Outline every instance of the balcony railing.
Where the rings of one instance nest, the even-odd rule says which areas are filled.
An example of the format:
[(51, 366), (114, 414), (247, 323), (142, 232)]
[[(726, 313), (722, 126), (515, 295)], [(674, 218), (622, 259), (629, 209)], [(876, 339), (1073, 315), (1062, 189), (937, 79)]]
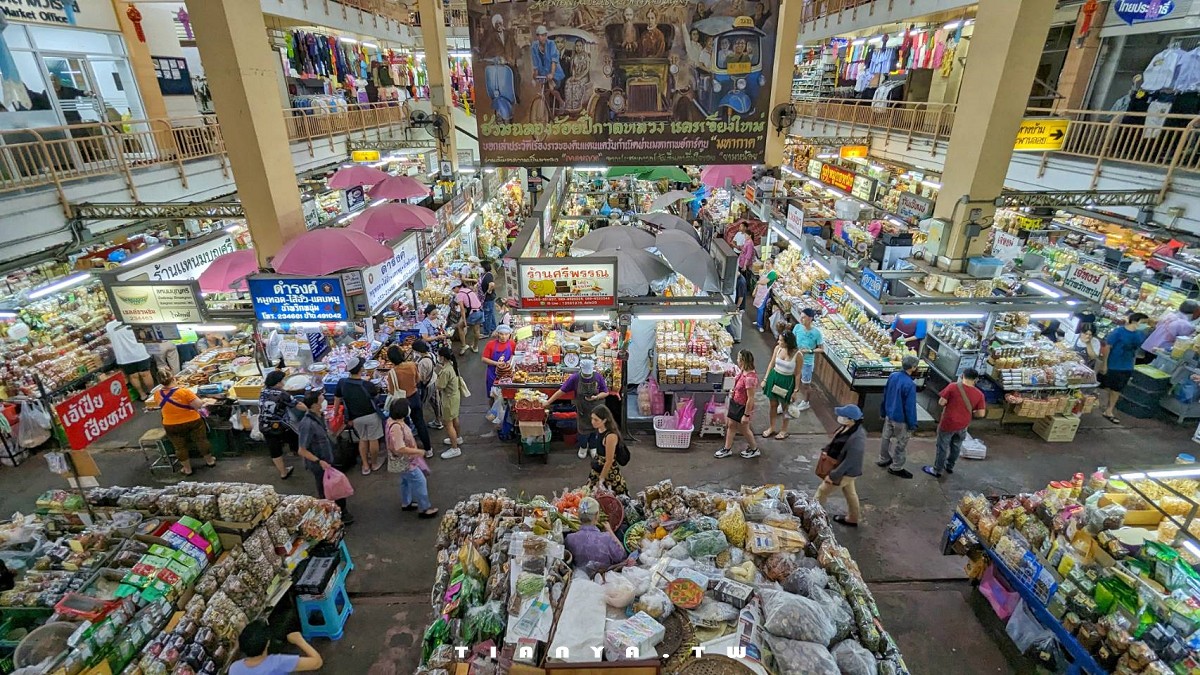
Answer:
[(800, 29), (801, 34), (818, 27), (828, 27), (832, 21), (835, 26), (845, 17), (852, 21), (862, 16), (869, 17), (915, 5), (915, 0), (803, 0), (803, 11)]
[[(189, 172), (188, 163), (196, 159), (217, 158), (227, 177), (229, 170), (221, 128), (214, 114), (195, 117), (83, 124), (60, 127), (0, 131), (0, 194), (30, 189), (54, 187), (64, 205), (68, 200), (63, 188), (73, 181), (110, 176), (122, 176), (131, 200), (139, 200), (134, 171), (141, 168), (170, 166), (176, 168), (182, 185), (187, 186)], [(318, 143), (328, 143), (331, 149), (336, 149), (335, 138), (350, 135), (383, 137), (408, 125), (405, 109), (397, 106), (370, 104), (351, 106), (341, 110), (283, 109), (283, 120), (290, 142), (307, 142), (311, 154)]]
[[(1085, 159), (1093, 164), (1092, 186), (1095, 187), (1105, 165), (1125, 164), (1163, 169), (1167, 173), (1162, 190), (1167, 191), (1172, 176), (1178, 171), (1197, 172), (1200, 168), (1200, 115), (1153, 115), (1146, 113), (1040, 108), (1029, 108), (1026, 117), (1054, 117), (1070, 121), (1060, 150), (1042, 153), (1044, 163), (1053, 154)], [(800, 130), (832, 127), (832, 135), (864, 128), (887, 141), (902, 140), (909, 151), (919, 144), (919, 150), (935, 156), (946, 151), (956, 113), (956, 105), (896, 102), (875, 104), (870, 101), (846, 99), (795, 102)]]

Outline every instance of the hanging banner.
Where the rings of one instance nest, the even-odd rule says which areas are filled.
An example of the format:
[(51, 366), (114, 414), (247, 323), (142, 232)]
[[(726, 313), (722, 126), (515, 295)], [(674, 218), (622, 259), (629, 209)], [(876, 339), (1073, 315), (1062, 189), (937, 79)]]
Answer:
[(593, 261), (566, 263), (517, 260), (517, 271), (520, 309), (532, 309), (611, 308), (616, 306), (616, 260), (599, 258)]
[(896, 214), (900, 217), (906, 219), (922, 219), (932, 214), (934, 207), (934, 202), (930, 200), (908, 192), (902, 192), (899, 196), (896, 209)]
[(82, 450), (108, 433), (133, 418), (136, 413), (128, 392), (125, 375), (119, 372), (54, 406), (55, 411), (64, 430), (69, 446), (74, 450)]
[(202, 323), (204, 319), (204, 306), (197, 282), (114, 282), (108, 286), (112, 305), (118, 318), (126, 324), (163, 324)]
[(1078, 264), (1071, 264), (1062, 283), (1062, 287), (1082, 297), (1098, 302), (1102, 300), (1108, 277), (1105, 273), (1086, 268)]
[(303, 198), (301, 203), (306, 227), (306, 230), (312, 230), (320, 226), (320, 216), (321, 210), (314, 197)]
[(352, 274), (361, 274), (363, 287), (367, 298), (368, 308), (371, 314), (382, 312), (405, 284), (414, 277), (420, 267), (420, 258), (417, 248), (417, 237), (410, 233), (393, 248), (394, 257), (382, 263)]
[(848, 193), (853, 187), (856, 175), (852, 172), (829, 164), (822, 164), (820, 171), (819, 180), (829, 186)]
[(996, 229), (993, 236), (992, 252), (992, 256), (1007, 261), (1013, 260), (1020, 255), (1023, 249), (1023, 245), (1019, 237), (1015, 234)]
[(467, 0), (468, 22), (476, 83), (476, 113), (482, 162), (491, 165), (558, 165), (607, 163), (612, 165), (747, 164), (762, 163), (769, 130), (769, 108), (780, 0), (715, 5), (711, 0), (680, 0), (670, 3), (623, 2), (615, 5), (609, 0), (557, 0), (550, 2)]
[(282, 276), (257, 276), (246, 279), (253, 302), (256, 317), (261, 321), (282, 322), (304, 322), (345, 321), (348, 317), (348, 310), (344, 295), (341, 278), (335, 277), (321, 277), (309, 278)]
[[(1172, 13), (1175, 8), (1175, 0), (1116, 0), (1114, 7), (1115, 12), (1120, 19), (1130, 25), (1164, 19)], [(1151, 68), (1156, 64), (1151, 61)]]
[(233, 235), (223, 232), (221, 235), (211, 239), (201, 239), (189, 244), (171, 249), (166, 253), (142, 265), (117, 272), (117, 279), (121, 281), (135, 280), (182, 281), (197, 279), (202, 272), (218, 257), (236, 250)]

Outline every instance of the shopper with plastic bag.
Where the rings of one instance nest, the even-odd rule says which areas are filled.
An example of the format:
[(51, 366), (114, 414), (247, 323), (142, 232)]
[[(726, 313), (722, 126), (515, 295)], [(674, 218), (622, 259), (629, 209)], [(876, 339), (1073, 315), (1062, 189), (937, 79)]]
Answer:
[[(306, 467), (312, 474), (316, 483), (318, 498), (326, 499), (325, 473), (337, 470), (332, 467), (333, 457), (333, 444), (330, 437), (324, 414), (326, 403), (323, 390), (310, 390), (305, 397), (304, 404), (307, 410), (300, 422), (297, 430), (299, 441), (298, 455), (305, 460)], [(334, 500), (341, 510), (343, 523), (347, 525), (353, 523), (354, 519), (348, 509), (347, 499), (343, 497)]]

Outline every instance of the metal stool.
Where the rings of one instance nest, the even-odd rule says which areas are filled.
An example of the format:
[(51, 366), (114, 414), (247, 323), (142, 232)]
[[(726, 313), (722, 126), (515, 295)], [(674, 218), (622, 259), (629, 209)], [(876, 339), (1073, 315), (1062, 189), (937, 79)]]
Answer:
[(168, 442), (165, 430), (161, 428), (147, 430), (139, 439), (139, 446), (149, 465), (149, 469), (152, 475), (157, 471), (165, 471), (169, 474), (175, 473), (181, 466), (172, 449), (168, 447)]

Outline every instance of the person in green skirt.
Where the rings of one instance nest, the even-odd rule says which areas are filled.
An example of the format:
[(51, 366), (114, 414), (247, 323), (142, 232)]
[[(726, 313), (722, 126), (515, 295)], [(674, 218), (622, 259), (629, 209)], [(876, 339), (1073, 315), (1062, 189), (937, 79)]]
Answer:
[[(795, 392), (797, 363), (799, 356), (799, 351), (795, 335), (791, 331), (780, 334), (772, 355), (767, 374), (764, 380), (763, 391), (768, 400), (770, 426), (762, 434), (764, 438), (774, 437), (781, 440), (788, 437), (789, 418), (786, 413)], [(778, 418), (781, 418), (779, 432), (775, 431)]]

